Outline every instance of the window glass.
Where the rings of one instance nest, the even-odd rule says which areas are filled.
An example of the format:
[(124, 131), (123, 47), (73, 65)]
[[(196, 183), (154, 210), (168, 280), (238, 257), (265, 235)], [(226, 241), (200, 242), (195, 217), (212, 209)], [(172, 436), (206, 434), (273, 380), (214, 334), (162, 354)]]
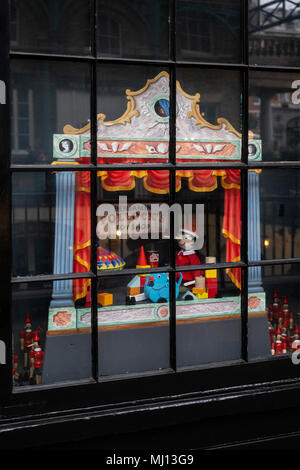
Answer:
[(294, 161), (299, 159), (300, 133), (300, 85), (299, 76), (295, 73), (285, 73), (279, 72), (270, 74), (266, 72), (250, 72), (249, 79), (249, 129), (254, 133), (253, 138), (261, 141), (261, 151), (250, 157), (255, 161), (261, 159), (265, 161)]
[(177, 59), (184, 60), (193, 60), (205, 62), (240, 62), (241, 58), (240, 25), (240, 2), (236, 0), (202, 0), (198, 1), (184, 0), (177, 1)]
[[(78, 312), (75, 307), (72, 297), (72, 280), (52, 281), (14, 284), (12, 290), (13, 300), (12, 304), (13, 314), (13, 377), (15, 387), (26, 386), (48, 385), (54, 383), (87, 379), (91, 378), (91, 336), (90, 329), (81, 329), (78, 325)], [(90, 280), (80, 279), (81, 284), (89, 284)]]
[[(97, 290), (98, 300), (99, 358), (99, 372), (101, 376), (163, 370), (170, 367), (169, 350), (169, 277), (167, 273), (156, 272), (149, 274), (98, 278), (98, 286)], [(80, 311), (80, 324), (84, 327), (89, 315), (87, 310)]]
[(169, 15), (169, 9), (168, 0), (157, 0), (153, 2), (138, 0), (132, 0), (128, 3), (121, 0), (115, 0), (112, 2), (105, 0), (97, 0), (97, 19), (98, 23), (97, 32), (97, 50), (99, 56), (156, 59), (168, 59), (169, 25), (168, 19)]
[[(11, 140), (12, 164), (49, 164), (63, 160), (74, 163), (80, 157), (89, 156), (89, 152), (79, 149), (79, 139), (77, 128), (89, 127), (90, 113), (90, 78), (89, 67), (85, 64), (41, 61), (33, 60), (14, 60), (11, 64)], [(85, 130), (85, 138), (89, 142), (89, 129)], [(68, 137), (63, 135), (68, 133)]]
[(249, 10), (248, 14), (249, 24), (249, 58), (251, 64), (259, 64), (277, 66), (299, 66), (299, 41), (300, 21), (299, 17), (300, 9), (299, 3), (291, 0), (281, 1), (250, 0), (249, 3)]
[(12, 183), (12, 240), (13, 254), (12, 275), (16, 277), (43, 274), (67, 274), (73, 272), (82, 272), (83, 266), (85, 271), (89, 271), (85, 263), (90, 263), (90, 234), (91, 220), (90, 197), (90, 180), (88, 172), (62, 172), (48, 174), (43, 172), (19, 172), (13, 174)]
[[(248, 178), (248, 248), (250, 260), (295, 258), (300, 257), (299, 245), (299, 174), (298, 170), (291, 169), (277, 170), (264, 169), (257, 172), (250, 171)], [(256, 223), (260, 215), (260, 226)]]
[[(249, 358), (254, 359), (260, 357), (278, 357), (286, 354), (290, 354), (294, 360), (300, 360), (297, 352), (300, 348), (299, 333), (300, 335), (299, 291), (299, 265), (293, 264), (285, 264), (260, 267), (253, 267), (249, 268), (249, 294), (248, 313), (249, 319), (248, 324)], [(256, 311), (252, 312), (255, 306), (257, 306)]]
[[(108, 269), (113, 269), (113, 265), (109, 265), (103, 254), (111, 253), (115, 258), (116, 268), (128, 269), (139, 266), (145, 269), (149, 266), (154, 267), (165, 266), (169, 264), (169, 245), (170, 241), (169, 228), (170, 215), (169, 192), (169, 170), (131, 171), (111, 171), (98, 172), (98, 183), (97, 218), (98, 257), (97, 261), (99, 270)], [(156, 261), (151, 261), (153, 257)]]
[[(241, 227), (241, 200), (240, 193), (241, 183), (239, 170), (200, 170), (182, 170), (176, 172), (176, 182), (178, 189), (176, 196), (176, 207), (184, 228), (197, 236), (196, 244), (200, 262), (204, 263), (206, 257), (213, 257), (217, 263), (240, 261)], [(180, 237), (177, 243), (182, 243)], [(177, 248), (181, 249), (179, 244)]]
[(10, 18), (11, 48), (16, 51), (29, 52), (64, 54), (76, 54), (85, 55), (91, 53), (90, 34), (91, 20), (90, 18), (91, 0), (72, 0), (68, 1), (54, 0), (10, 0)]
[[(177, 295), (176, 308), (176, 354), (178, 367), (185, 367), (204, 364), (237, 360), (241, 359), (241, 317), (240, 290), (233, 284), (232, 279), (240, 277), (240, 268), (226, 271), (213, 269), (209, 270), (185, 271), (177, 274), (177, 282), (176, 291)], [(214, 262), (210, 257), (206, 262)]]
[(156, 67), (127, 66), (120, 75), (120, 69), (118, 65), (101, 65), (98, 70), (98, 164), (122, 163), (126, 164), (143, 163), (163, 163), (168, 161), (169, 143), (169, 122), (170, 108), (169, 85), (169, 72)]
[(222, 74), (218, 71), (211, 69), (203, 69), (189, 68), (178, 68), (176, 74), (177, 78), (176, 145), (177, 163), (198, 163), (210, 161), (224, 161), (229, 162), (241, 160), (241, 131), (240, 108), (241, 104), (240, 73), (235, 71), (222, 70)]

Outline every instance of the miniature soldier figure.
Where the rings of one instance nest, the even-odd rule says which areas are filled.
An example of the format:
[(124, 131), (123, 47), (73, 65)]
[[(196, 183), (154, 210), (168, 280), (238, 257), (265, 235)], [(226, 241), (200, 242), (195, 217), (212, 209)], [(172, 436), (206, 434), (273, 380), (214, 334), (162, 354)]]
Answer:
[(290, 338), (293, 338), (293, 340), (291, 348), (293, 352), (294, 352), (300, 349), (300, 331), (298, 326), (297, 323), (295, 328), (294, 335)]
[(271, 345), (271, 354), (274, 355), (275, 355), (275, 342), (273, 341)]
[(27, 368), (29, 365), (29, 352), (30, 346), (33, 340), (33, 332), (31, 327), (32, 327), (30, 318), (28, 313), (27, 313), (25, 321), (24, 331), (21, 331), (20, 336), (20, 348), (23, 353), (24, 351), (24, 368)]
[(20, 375), (17, 370), (18, 366), (18, 357), (19, 356), (15, 355), (13, 357), (13, 378), (16, 383), (19, 379)]
[(281, 340), (277, 339), (275, 345), (275, 353), (276, 355), (281, 354), (282, 354), (283, 350), (283, 345)]
[(43, 363), (44, 351), (43, 353), (42, 349), (39, 344), (40, 339), (37, 333), (38, 332), (36, 332), (33, 339), (33, 345), (32, 343), (33, 348), (30, 352), (30, 381), (32, 382), (35, 375), (35, 381), (37, 385), (41, 384), (42, 367)]
[(282, 352), (283, 347), (282, 344), (282, 338), (281, 329), (279, 325), (276, 331), (275, 351), (275, 355), (283, 353)]
[(288, 320), (283, 320), (283, 322), (281, 326), (281, 337), (282, 341), (285, 341), (286, 342), (288, 337), (287, 333), (288, 329)]
[(292, 312), (289, 311), (289, 307), (287, 298), (288, 297), (284, 296), (283, 301), (283, 307), (282, 312), (284, 320), (290, 321), (289, 320)]
[(273, 342), (274, 342), (275, 338), (275, 333), (274, 329), (270, 320), (268, 322), (268, 326), (269, 332), (270, 340), (271, 346)]
[(294, 317), (292, 312), (290, 312), (289, 325), (289, 329), (292, 330), (294, 325)]

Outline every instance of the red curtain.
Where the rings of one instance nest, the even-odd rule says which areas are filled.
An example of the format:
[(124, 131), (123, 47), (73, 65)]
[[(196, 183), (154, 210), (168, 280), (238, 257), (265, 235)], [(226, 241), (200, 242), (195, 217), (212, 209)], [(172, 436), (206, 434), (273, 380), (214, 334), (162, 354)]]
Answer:
[[(73, 268), (74, 273), (90, 272), (90, 258), (91, 236), (91, 218), (90, 195), (90, 172), (80, 171), (75, 174), (75, 211), (74, 234), (74, 246), (73, 250), (74, 255)], [(75, 301), (86, 296), (87, 292), (90, 287), (90, 279), (73, 279), (73, 299)]]

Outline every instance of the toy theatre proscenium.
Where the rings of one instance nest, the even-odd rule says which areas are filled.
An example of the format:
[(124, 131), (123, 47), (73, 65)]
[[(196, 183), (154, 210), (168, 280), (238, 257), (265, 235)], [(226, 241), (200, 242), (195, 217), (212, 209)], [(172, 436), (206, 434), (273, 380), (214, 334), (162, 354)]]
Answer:
[[(131, 192), (140, 181), (148, 195), (169, 195), (169, 169), (135, 169), (135, 164), (167, 163), (169, 150), (169, 74), (163, 71), (137, 91), (126, 90), (127, 108), (122, 116), (113, 121), (106, 121), (105, 114), (97, 115), (97, 160), (102, 169), (98, 171), (99, 184), (104, 191), (114, 194)], [(159, 272), (157, 267), (155, 274), (132, 275), (125, 287), (98, 292), (98, 324), (100, 336), (99, 363), (104, 375), (168, 368), (169, 332), (169, 299), (166, 289), (162, 298), (153, 293), (153, 288), (157, 285)], [(226, 242), (226, 262), (240, 261), (241, 233), (240, 170), (201, 169), (201, 162), (237, 162), (241, 160), (242, 135), (224, 118), (218, 118), (215, 125), (206, 121), (200, 110), (200, 94), (188, 95), (177, 81), (176, 108), (176, 163), (198, 163), (200, 168), (176, 170), (175, 191), (179, 195), (184, 185), (192, 201), (197, 193), (209, 194), (221, 187), (224, 192), (223, 222), (220, 230)], [(240, 307), (241, 270), (226, 268), (227, 281), (232, 283), (236, 295), (223, 295), (219, 292), (217, 269), (200, 271), (196, 283), (184, 289), (181, 279), (176, 289), (177, 353), (178, 366), (239, 359), (241, 354), (240, 333)], [(54, 282), (52, 299), (50, 304), (42, 383), (49, 383), (60, 374), (63, 379), (79, 379), (86, 376), (84, 368), (89, 367), (91, 315), (89, 278)], [(54, 267), (54, 274), (83, 273), (90, 271), (91, 223), (90, 175), (88, 171), (69, 172), (59, 171), (56, 175), (57, 192)], [(249, 357), (269, 353), (269, 342), (264, 293), (259, 269), (249, 269)], [(91, 151), (90, 124), (78, 130), (67, 123), (63, 134), (53, 135), (53, 164), (89, 164)], [(259, 207), (259, 172), (251, 171), (248, 179), (248, 222), (251, 226), (248, 250), (250, 259), (260, 259)], [(97, 263), (98, 271), (126, 270), (126, 256), (99, 244)], [(249, 131), (249, 161), (261, 161), (261, 141), (254, 139)], [(156, 265), (150, 265), (142, 246), (135, 264), (144, 270)], [(112, 169), (112, 165), (121, 163), (129, 165), (126, 170)], [(159, 277), (159, 282), (169, 283), (168, 275)], [(206, 257), (206, 263), (221, 261), (213, 257)], [(77, 350), (79, 356), (76, 368), (73, 361)], [(253, 334), (257, 328), (262, 332), (259, 338)], [(211, 345), (211, 337), (218, 338), (217, 344)], [(114, 355), (106, 353), (113, 344)], [(66, 231), (64, 223), (66, 218), (70, 221)], [(61, 371), (56, 370), (58, 356)], [(107, 171), (103, 167), (107, 164), (111, 165)]]

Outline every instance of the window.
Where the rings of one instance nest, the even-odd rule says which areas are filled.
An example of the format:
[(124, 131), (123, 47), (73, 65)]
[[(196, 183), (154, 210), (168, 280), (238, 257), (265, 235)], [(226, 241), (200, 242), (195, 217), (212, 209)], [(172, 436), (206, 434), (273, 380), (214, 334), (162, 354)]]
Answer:
[[(290, 364), (297, 333), (299, 242), (298, 140), (299, 114), (296, 55), (277, 53), (276, 66), (270, 67), (269, 54), (252, 49), (281, 41), (282, 21), (296, 25), (296, 9), (281, 10), (279, 23), (269, 4), (249, 2), (249, 44), (246, 35), (244, 3), (233, 0), (214, 1), (133, 1), (127, 9), (122, 2), (72, 0), (62, 7), (60, 2), (31, 2), (32, 8), (18, 19), (12, 12), (12, 30), (19, 22), (20, 38), (12, 43), (10, 56), (11, 110), (11, 235), (12, 253), (11, 274), (12, 310), (11, 381), (16, 395), (24, 391), (72, 388), (72, 394), (95, 387), (110, 392), (116, 384), (130, 395), (149, 397), (171, 388), (170, 376), (176, 389), (184, 375), (193, 389), (247, 384), (249, 366), (283, 377), (292, 373), (281, 364)], [(228, 377), (210, 376), (210, 370), (237, 366), (242, 373)], [(135, 378), (150, 384), (146, 391), (129, 389)], [(72, 42), (64, 26), (67, 22), (77, 39)], [(41, 41), (32, 41), (34, 30)], [(260, 66), (254, 65), (256, 55), (260, 57)]]

